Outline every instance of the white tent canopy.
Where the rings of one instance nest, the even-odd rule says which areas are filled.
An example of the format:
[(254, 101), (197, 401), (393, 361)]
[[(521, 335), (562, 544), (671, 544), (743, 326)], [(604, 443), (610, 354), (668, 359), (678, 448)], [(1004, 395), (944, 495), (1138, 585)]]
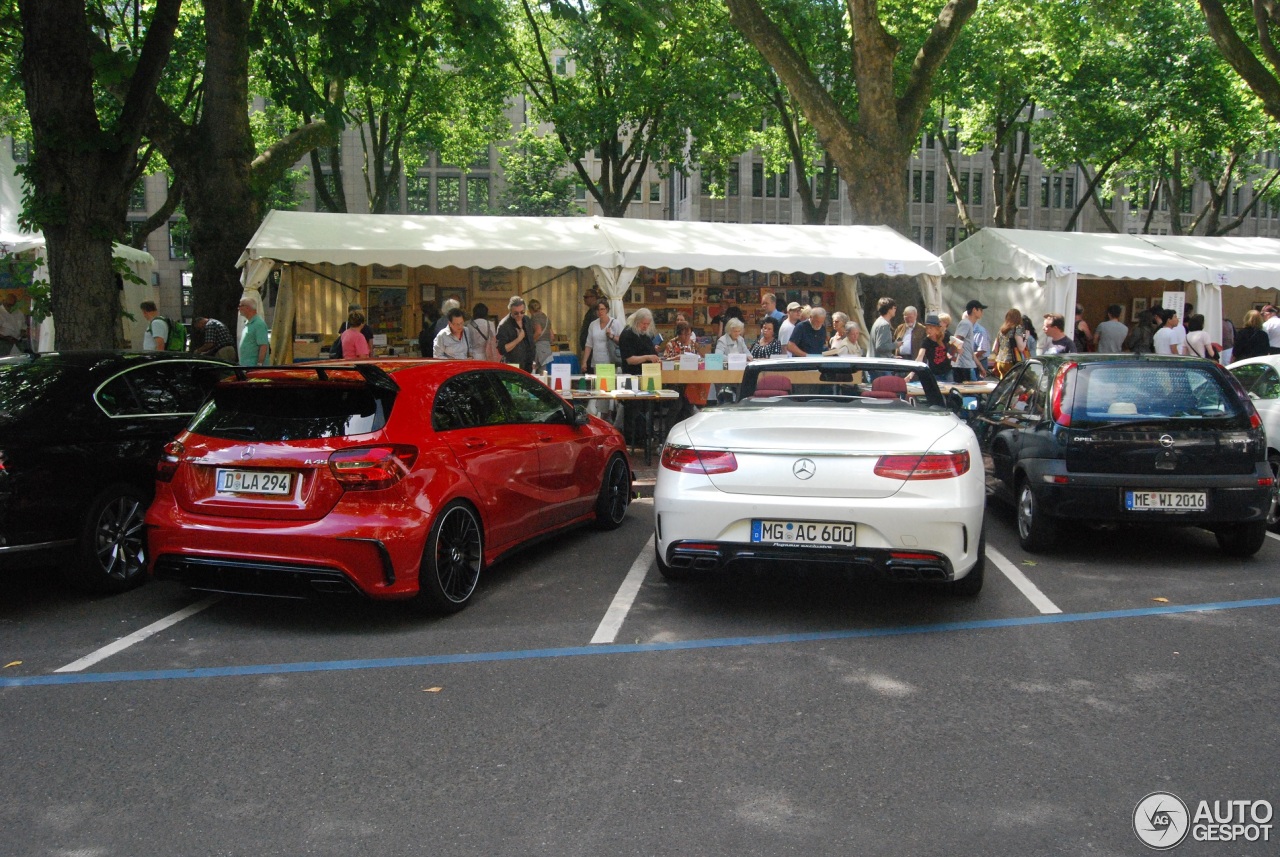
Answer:
[[(1227, 261), (1237, 257), (1224, 241), (1252, 241), (1261, 239), (1183, 238), (1104, 233), (1073, 233), (995, 228), (985, 228), (941, 256), (948, 296), (960, 308), (973, 297), (1002, 310), (1015, 305), (1034, 320), (1048, 312), (1062, 314), (1070, 326), (1077, 300), (1077, 278), (1177, 281), (1196, 284), (1197, 310), (1205, 316), (1207, 331), (1221, 329), (1221, 284), (1244, 285), (1244, 276), (1261, 277), (1265, 269), (1258, 254), (1248, 266), (1224, 276)], [(1271, 264), (1280, 266), (1280, 249)]]
[[(258, 301), (258, 291), (275, 262), (508, 269), (531, 268), (590, 268), (613, 305), (612, 316), (623, 317), (622, 300), (640, 267), (823, 273), (846, 283), (858, 275), (899, 275), (919, 277), (927, 304), (939, 303), (942, 266), (938, 258), (888, 227), (710, 223), (601, 218), (402, 216), (270, 211), (240, 259), (245, 296)], [(290, 322), (277, 313), (277, 329)]]

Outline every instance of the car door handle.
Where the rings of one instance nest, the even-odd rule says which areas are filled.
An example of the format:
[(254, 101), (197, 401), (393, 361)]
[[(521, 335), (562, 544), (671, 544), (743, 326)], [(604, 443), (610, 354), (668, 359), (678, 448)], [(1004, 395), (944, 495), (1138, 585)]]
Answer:
[(538, 436), (538, 441), (544, 443), (548, 443), (553, 440), (553, 436)]
[(469, 449), (480, 449), (485, 447), (489, 444), (481, 439), (471, 438), (464, 440), (464, 446)]

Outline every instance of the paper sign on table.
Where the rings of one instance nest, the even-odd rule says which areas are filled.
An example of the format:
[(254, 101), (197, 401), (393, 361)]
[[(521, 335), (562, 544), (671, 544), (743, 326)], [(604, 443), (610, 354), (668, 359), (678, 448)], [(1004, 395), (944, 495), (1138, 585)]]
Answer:
[(550, 372), (550, 385), (552, 389), (558, 392), (568, 392), (571, 388), (571, 366), (566, 363), (554, 363), (549, 366)]
[(747, 355), (743, 354), (728, 354), (727, 368), (730, 370), (745, 370), (747, 361)]
[(707, 354), (704, 359), (704, 368), (708, 370), (722, 370), (724, 367), (724, 355), (720, 354)]
[(662, 368), (660, 364), (650, 363), (642, 363), (641, 384), (641, 390), (645, 392), (656, 392), (662, 389)]
[(615, 390), (617, 386), (616, 379), (616, 368), (614, 364), (610, 363), (601, 363), (596, 366), (596, 387), (601, 390)]
[(682, 371), (689, 370), (699, 370), (701, 357), (695, 353), (681, 353), (678, 368)]

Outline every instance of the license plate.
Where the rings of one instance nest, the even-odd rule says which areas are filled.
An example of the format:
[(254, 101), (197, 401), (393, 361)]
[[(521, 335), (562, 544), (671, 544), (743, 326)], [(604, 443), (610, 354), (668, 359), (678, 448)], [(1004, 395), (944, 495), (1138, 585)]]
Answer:
[(855, 546), (855, 524), (770, 520), (752, 520), (752, 543), (775, 543), (814, 546)]
[(216, 474), (216, 491), (220, 494), (288, 495), (291, 491), (291, 473), (287, 472), (224, 469), (217, 469)]
[(1125, 491), (1125, 508), (1130, 511), (1188, 511), (1193, 512), (1207, 510), (1207, 492), (1165, 491)]

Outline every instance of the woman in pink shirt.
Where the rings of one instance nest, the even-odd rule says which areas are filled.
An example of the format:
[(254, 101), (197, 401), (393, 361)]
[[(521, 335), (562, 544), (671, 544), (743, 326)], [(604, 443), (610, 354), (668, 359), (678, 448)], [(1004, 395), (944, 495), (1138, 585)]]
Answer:
[(355, 358), (368, 357), (372, 354), (370, 347), (362, 332), (365, 321), (365, 316), (361, 311), (353, 310), (349, 315), (347, 327), (340, 337), (342, 348), (342, 354), (344, 358)]

